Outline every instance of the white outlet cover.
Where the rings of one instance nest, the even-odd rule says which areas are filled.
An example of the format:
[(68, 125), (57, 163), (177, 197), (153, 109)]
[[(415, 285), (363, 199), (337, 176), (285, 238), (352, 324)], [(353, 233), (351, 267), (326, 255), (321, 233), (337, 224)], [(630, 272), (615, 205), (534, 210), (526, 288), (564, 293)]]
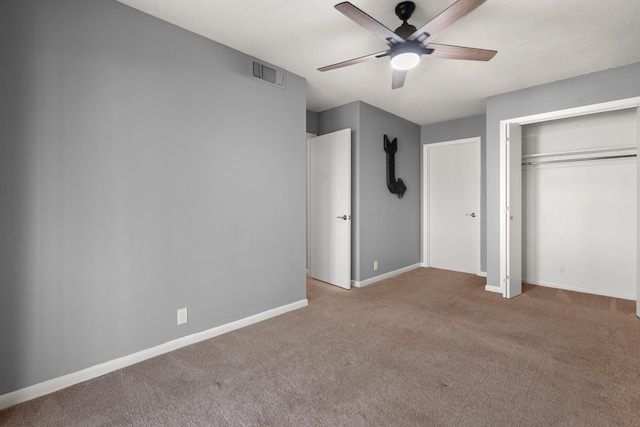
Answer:
[(181, 325), (182, 324), (187, 323), (187, 308), (177, 309), (177, 325)]

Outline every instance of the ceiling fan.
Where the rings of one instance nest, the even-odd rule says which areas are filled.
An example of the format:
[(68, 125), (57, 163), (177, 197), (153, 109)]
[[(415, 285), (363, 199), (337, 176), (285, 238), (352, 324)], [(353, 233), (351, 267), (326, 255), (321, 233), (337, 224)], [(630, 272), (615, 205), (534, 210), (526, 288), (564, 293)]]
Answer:
[(489, 61), (498, 51), (430, 43), (450, 26), (483, 4), (487, 0), (458, 0), (447, 9), (418, 29), (407, 22), (415, 10), (415, 4), (410, 1), (403, 1), (396, 6), (395, 13), (403, 22), (396, 30), (392, 31), (349, 2), (344, 2), (334, 5), (336, 9), (361, 26), (369, 30), (386, 41), (390, 49), (323, 67), (317, 70), (322, 71), (327, 71), (359, 63), (378, 58), (389, 56), (393, 67), (392, 82), (392, 90), (402, 87), (409, 69), (413, 68), (419, 63), (421, 55), (429, 55), (437, 58)]

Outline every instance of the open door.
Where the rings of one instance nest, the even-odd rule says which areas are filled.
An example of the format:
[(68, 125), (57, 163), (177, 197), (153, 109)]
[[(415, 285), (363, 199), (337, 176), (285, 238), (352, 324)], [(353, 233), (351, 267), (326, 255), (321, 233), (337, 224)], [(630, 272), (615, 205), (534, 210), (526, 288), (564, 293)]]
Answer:
[(506, 205), (504, 210), (505, 214), (506, 258), (505, 284), (503, 297), (509, 298), (522, 294), (522, 147), (521, 126), (517, 124), (506, 123), (506, 156), (507, 160), (506, 177)]
[(348, 289), (351, 287), (351, 169), (351, 129), (344, 129), (339, 131), (309, 139), (309, 276), (316, 279)]
[[(640, 319), (640, 262), (637, 265), (637, 274), (636, 279), (637, 283), (636, 306), (636, 314)], [(638, 163), (637, 170), (637, 189), (638, 193), (637, 198), (637, 211), (635, 212), (640, 212), (640, 192), (640, 155), (637, 158)], [(637, 108), (637, 143), (638, 149), (640, 152), (640, 108)], [(637, 242), (640, 242), (640, 215), (637, 215)]]

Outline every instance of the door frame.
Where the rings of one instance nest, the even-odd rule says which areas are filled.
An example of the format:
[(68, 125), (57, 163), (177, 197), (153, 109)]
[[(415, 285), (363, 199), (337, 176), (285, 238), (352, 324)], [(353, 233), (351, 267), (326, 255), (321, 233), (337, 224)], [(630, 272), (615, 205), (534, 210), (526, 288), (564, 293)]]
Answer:
[(310, 199), (310, 140), (318, 135), (316, 134), (307, 132), (306, 135), (306, 276), (309, 276), (310, 250), (310, 223), (309, 219)]
[(481, 147), (481, 137), (475, 137), (444, 141), (434, 143), (422, 144), (422, 154), (421, 159), (422, 165), (421, 169), (422, 175), (422, 202), (421, 206), (422, 250), (422, 267), (430, 267), (429, 252), (430, 243), (429, 222), (429, 185), (430, 185), (427, 167), (429, 158), (429, 149), (450, 145), (455, 145), (473, 143), (475, 148), (478, 165), (477, 183), (478, 187), (478, 197), (477, 204), (480, 219), (477, 222), (477, 231), (478, 241), (476, 265), (476, 275), (482, 275), (481, 268), (481, 226), (484, 216), (481, 207), (482, 188), (481, 183), (482, 170)]
[[(506, 299), (518, 296), (521, 292), (521, 283), (517, 284), (509, 280), (509, 274), (511, 262), (521, 265), (521, 243), (518, 252), (509, 239), (510, 234), (510, 223), (507, 219), (511, 203), (509, 195), (508, 183), (512, 178), (512, 174), (519, 174), (521, 180), (521, 167), (513, 171), (509, 165), (509, 159), (508, 154), (510, 149), (507, 129), (512, 125), (520, 126), (552, 120), (630, 108), (640, 108), (640, 96), (626, 99), (537, 114), (513, 118), (500, 121), (500, 228), (500, 252), (499, 256), (500, 272), (500, 291)], [(638, 289), (636, 301), (640, 301), (640, 274), (637, 287)], [(519, 253), (520, 259), (512, 260)], [(638, 139), (640, 147), (640, 129)], [(640, 163), (640, 156), (637, 161)], [(638, 115), (640, 121), (640, 111)]]

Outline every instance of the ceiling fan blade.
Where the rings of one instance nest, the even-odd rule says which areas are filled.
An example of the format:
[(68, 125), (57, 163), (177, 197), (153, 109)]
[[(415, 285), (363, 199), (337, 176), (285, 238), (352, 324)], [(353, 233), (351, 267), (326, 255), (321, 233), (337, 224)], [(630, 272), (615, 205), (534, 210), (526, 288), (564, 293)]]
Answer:
[(432, 49), (433, 51), (430, 56), (441, 58), (454, 59), (484, 61), (488, 61), (496, 55), (497, 51), (491, 50), (457, 46), (456, 46), (431, 43), (427, 45), (427, 49)]
[(401, 88), (404, 84), (405, 79), (408, 72), (408, 70), (398, 70), (394, 69), (393, 71), (392, 78), (392, 89), (396, 89)]
[(356, 64), (370, 60), (386, 56), (389, 54), (389, 50), (376, 53), (356, 58), (345, 61), (320, 68), (318, 70), (323, 72)]
[(373, 18), (349, 2), (343, 2), (335, 5), (335, 8), (349, 18), (364, 28), (372, 32), (384, 40), (391, 45), (404, 42), (402, 38)]
[(459, 0), (442, 12), (408, 37), (408, 40), (418, 40), (424, 46), (429, 43), (449, 27), (484, 3), (487, 0)]

